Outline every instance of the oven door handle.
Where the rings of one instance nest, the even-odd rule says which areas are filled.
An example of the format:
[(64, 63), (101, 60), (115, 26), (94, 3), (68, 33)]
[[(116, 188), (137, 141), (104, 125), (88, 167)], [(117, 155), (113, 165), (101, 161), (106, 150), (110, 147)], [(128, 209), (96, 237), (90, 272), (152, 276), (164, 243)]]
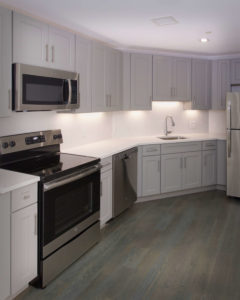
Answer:
[(101, 169), (101, 165), (99, 164), (92, 167), (88, 168), (81, 172), (76, 174), (76, 173), (69, 175), (67, 177), (51, 181), (47, 183), (44, 183), (43, 188), (44, 186), (44, 192), (54, 189), (58, 187), (75, 181), (90, 175), (100, 170)]

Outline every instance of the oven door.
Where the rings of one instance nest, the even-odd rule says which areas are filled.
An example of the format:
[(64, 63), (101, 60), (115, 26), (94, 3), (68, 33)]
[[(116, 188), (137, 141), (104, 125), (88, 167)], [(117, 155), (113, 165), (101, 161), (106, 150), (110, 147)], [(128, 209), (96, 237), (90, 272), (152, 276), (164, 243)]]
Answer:
[(72, 174), (63, 178), (50, 182), (44, 184), (44, 193), (41, 208), (41, 230), (42, 258), (44, 258), (82, 232), (90, 226), (99, 220), (100, 200), (100, 166), (93, 166), (77, 173)]
[(73, 72), (69, 72), (40, 67), (21, 64), (13, 64), (14, 84), (14, 91), (13, 95), (14, 97), (13, 106), (15, 111), (53, 110), (58, 109), (71, 109), (79, 107), (78, 90), (78, 74)]

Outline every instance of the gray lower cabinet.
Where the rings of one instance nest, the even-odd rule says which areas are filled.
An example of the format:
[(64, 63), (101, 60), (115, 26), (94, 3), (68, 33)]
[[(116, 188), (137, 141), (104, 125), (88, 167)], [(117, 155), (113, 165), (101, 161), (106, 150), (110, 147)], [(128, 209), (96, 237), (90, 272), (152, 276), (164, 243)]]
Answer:
[(182, 189), (182, 154), (177, 153), (175, 154), (170, 154), (162, 155), (161, 158), (161, 189), (162, 193), (177, 191)]
[(216, 150), (206, 150), (208, 151), (203, 151), (202, 156), (203, 161), (202, 166), (202, 185), (205, 186), (215, 185), (217, 182), (217, 159), (217, 155)]
[(161, 155), (161, 192), (164, 193), (183, 190), (186, 189), (196, 188), (201, 186), (201, 151), (192, 152), (171, 154)]
[(227, 162), (226, 153), (227, 153), (226, 146), (226, 141), (224, 140), (218, 140), (217, 143), (217, 184), (219, 185), (226, 186), (227, 177), (226, 172), (227, 174), (227, 165), (226, 160)]
[(142, 162), (142, 168), (143, 172), (142, 177), (142, 196), (147, 196), (156, 194), (160, 194), (160, 155), (156, 156), (149, 156), (143, 157)]

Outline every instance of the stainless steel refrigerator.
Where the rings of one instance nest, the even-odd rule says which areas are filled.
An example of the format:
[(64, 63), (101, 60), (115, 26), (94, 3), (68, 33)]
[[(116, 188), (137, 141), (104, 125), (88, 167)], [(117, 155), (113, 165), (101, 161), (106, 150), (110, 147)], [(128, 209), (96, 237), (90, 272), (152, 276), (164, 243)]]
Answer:
[(227, 117), (227, 196), (240, 197), (240, 92), (232, 92), (227, 94), (227, 101), (226, 105)]

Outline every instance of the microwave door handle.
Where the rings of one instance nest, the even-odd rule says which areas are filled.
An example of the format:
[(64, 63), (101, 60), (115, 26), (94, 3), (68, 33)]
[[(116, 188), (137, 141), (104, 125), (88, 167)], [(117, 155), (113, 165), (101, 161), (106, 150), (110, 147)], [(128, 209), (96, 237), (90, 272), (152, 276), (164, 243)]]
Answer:
[(69, 79), (67, 80), (68, 84), (68, 91), (69, 89), (68, 98), (68, 105), (72, 104), (71, 103), (72, 97), (72, 90), (71, 79)]

